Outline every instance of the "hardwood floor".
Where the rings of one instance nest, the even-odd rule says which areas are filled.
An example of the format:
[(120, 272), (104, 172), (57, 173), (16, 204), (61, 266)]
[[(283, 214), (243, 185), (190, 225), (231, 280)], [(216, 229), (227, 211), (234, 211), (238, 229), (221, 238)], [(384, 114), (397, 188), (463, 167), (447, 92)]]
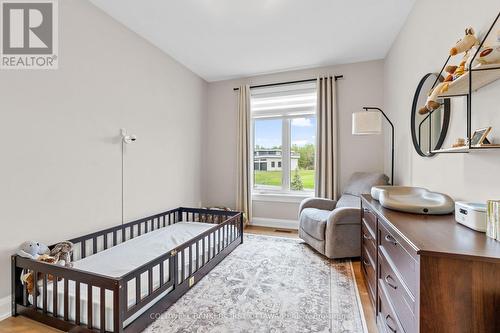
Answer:
[[(0, 322), (0, 333), (46, 333), (61, 332), (54, 329), (31, 320), (21, 316), (19, 316), (14, 318), (15, 317), (8, 318)], [(376, 326), (373, 307), (370, 300), (364, 279), (362, 275), (360, 262), (353, 260), (353, 268), (358, 289), (369, 333), (378, 333)], [(248, 226), (245, 230), (246, 233), (285, 237), (298, 238), (298, 234), (296, 230), (292, 230), (271, 228), (254, 226)]]
[(375, 317), (375, 311), (371, 302), (363, 275), (361, 271), (361, 262), (358, 260), (352, 260), (352, 263), (359, 295), (363, 309), (364, 314), (367, 327), (369, 333), (378, 333)]
[(299, 238), (297, 230), (284, 229), (278, 228), (272, 228), (256, 226), (248, 226), (244, 229), (245, 233), (257, 234), (275, 236), (294, 238)]
[(31, 320), (27, 318), (22, 316), (16, 317), (10, 317), (0, 322), (0, 333), (47, 333), (62, 332), (55, 329), (37, 322)]

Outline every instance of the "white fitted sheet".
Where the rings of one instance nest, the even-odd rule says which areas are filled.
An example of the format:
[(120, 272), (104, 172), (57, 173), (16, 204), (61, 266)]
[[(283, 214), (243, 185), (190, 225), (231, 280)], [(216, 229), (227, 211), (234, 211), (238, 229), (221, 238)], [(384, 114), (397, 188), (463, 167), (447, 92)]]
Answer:
[[(214, 226), (213, 224), (194, 222), (179, 222), (172, 225), (152, 231), (85, 258), (73, 262), (74, 268), (89, 272), (96, 273), (112, 277), (120, 277), (156, 258), (206, 231)], [(108, 331), (113, 331), (113, 292), (106, 289), (105, 327)], [(100, 288), (93, 287), (93, 327), (100, 328)], [(80, 283), (80, 319), (82, 324), (87, 324), (87, 284)], [(188, 275), (189, 258), (192, 257), (192, 264), (194, 268), (197, 261), (201, 267), (203, 251), (208, 261), (208, 244), (206, 240), (204, 249), (199, 248), (198, 256), (194, 255), (185, 256), (185, 275)], [(75, 281), (69, 281), (68, 292), (69, 320), (75, 320)], [(64, 316), (64, 281), (60, 280), (58, 284), (58, 316)], [(129, 307), (136, 304), (135, 281), (133, 278), (128, 285), (128, 298), (127, 302)], [(53, 285), (50, 281), (47, 285), (47, 311), (53, 313)], [(172, 289), (171, 287), (155, 299), (147, 306), (126, 321), (125, 326), (132, 321), (160, 299)], [(142, 298), (148, 294), (148, 278), (147, 273), (141, 276), (141, 292)], [(160, 283), (159, 268), (158, 266), (153, 269), (153, 290), (157, 289)], [(40, 308), (44, 305), (42, 296), (43, 284), (40, 280), (38, 285), (40, 294), (37, 298), (37, 303)], [(169, 274), (168, 261), (164, 261), (164, 281), (169, 281)], [(215, 241), (211, 242), (211, 252), (215, 249), (219, 241), (215, 233)], [(226, 232), (226, 240), (228, 240), (228, 232)], [(32, 303), (32, 295), (28, 298)], [(233, 229), (229, 225), (227, 230)], [(179, 277), (181, 268), (179, 264)]]

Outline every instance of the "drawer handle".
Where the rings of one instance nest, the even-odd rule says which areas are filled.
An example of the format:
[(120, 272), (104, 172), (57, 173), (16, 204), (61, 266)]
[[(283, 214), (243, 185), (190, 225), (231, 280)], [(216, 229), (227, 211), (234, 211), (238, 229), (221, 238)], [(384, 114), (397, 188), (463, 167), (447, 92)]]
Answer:
[(394, 281), (395, 280), (391, 277), (393, 276), (387, 275), (385, 278), (385, 280), (386, 284), (390, 286), (391, 288), (396, 289), (398, 288), (398, 286), (390, 282), (390, 280)]
[(386, 325), (389, 329), (391, 332), (395, 333), (398, 331), (392, 327), (389, 323), (389, 319), (393, 324), (394, 322), (391, 316), (389, 315), (388, 314), (385, 318)]
[(396, 239), (392, 236), (388, 234), (385, 237), (385, 239), (386, 241), (391, 243), (396, 246), (397, 244), (398, 246), (398, 243)]
[(370, 265), (369, 261), (363, 258), (362, 261), (364, 265), (369, 266), (370, 266)]
[(370, 240), (373, 238), (371, 236), (367, 235), (364, 233), (363, 234), (363, 238), (366, 240)]

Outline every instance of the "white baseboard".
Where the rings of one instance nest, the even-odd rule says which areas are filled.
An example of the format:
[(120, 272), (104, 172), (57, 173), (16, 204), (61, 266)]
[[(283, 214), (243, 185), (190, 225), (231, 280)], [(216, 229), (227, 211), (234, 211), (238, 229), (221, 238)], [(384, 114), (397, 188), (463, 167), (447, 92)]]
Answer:
[(267, 227), (278, 228), (291, 229), (298, 230), (298, 220), (278, 219), (269, 218), (253, 217), (250, 223), (249, 222), (250, 225)]
[(1, 298), (0, 301), (0, 321), (5, 319), (11, 316), (11, 296), (6, 296), (8, 297)]

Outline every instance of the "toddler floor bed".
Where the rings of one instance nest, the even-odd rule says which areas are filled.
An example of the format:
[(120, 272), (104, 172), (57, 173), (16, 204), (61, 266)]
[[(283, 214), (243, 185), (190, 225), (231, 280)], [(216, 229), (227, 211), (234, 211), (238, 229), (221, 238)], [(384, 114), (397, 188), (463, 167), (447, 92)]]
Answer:
[[(243, 241), (243, 214), (236, 212), (188, 208), (179, 208), (70, 240), (75, 245), (72, 268), (63, 267), (21, 257), (16, 255), (12, 256), (12, 316), (23, 315), (65, 331), (84, 332), (140, 332), (169, 307)], [(33, 272), (39, 279), (31, 296), (20, 280), (22, 270)]]

